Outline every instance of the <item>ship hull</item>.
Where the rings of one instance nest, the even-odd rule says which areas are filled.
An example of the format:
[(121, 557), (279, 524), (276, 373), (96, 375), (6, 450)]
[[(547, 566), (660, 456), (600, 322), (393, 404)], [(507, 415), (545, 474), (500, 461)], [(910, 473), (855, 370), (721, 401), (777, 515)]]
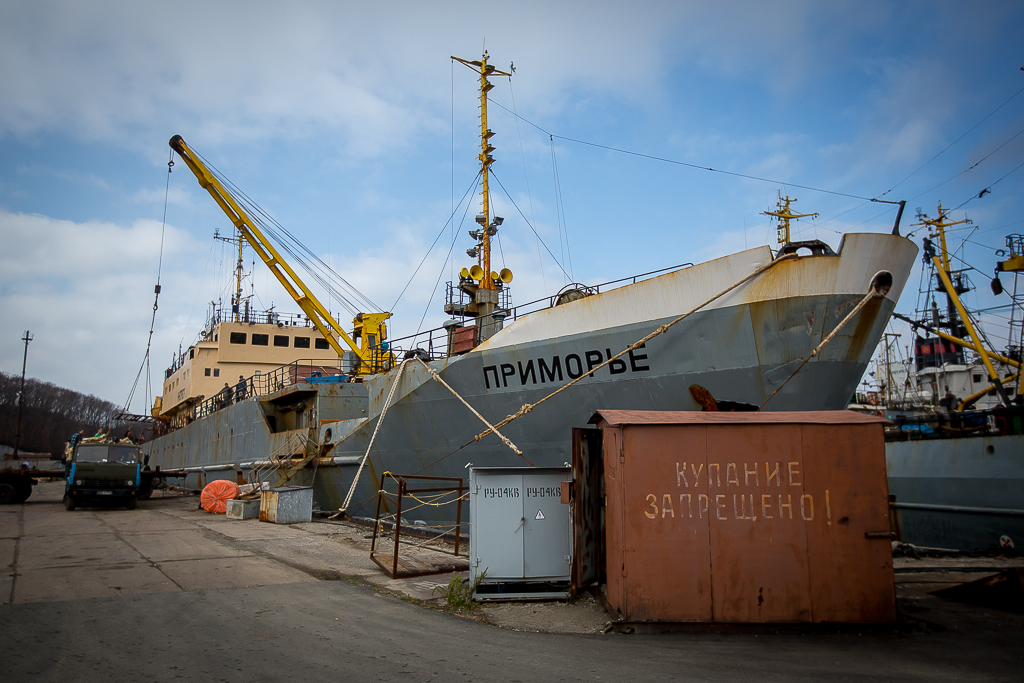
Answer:
[[(767, 250), (752, 250), (533, 314), (517, 320), (472, 352), (429, 363), (452, 389), (492, 423), (546, 397), (575, 378), (584, 378), (500, 430), (524, 453), (518, 457), (494, 435), (473, 440), (486, 427), (418, 361), (407, 360), (350, 507), (351, 515), (372, 515), (382, 472), (464, 477), (467, 463), (479, 466), (560, 466), (571, 461), (571, 429), (585, 426), (597, 409), (701, 410), (688, 388), (699, 384), (720, 401), (769, 410), (844, 409), (860, 379), (905, 282), (917, 249), (908, 241), (887, 235), (861, 235), (845, 243), (838, 256), (819, 256), (781, 263), (693, 314), (614, 363), (585, 376), (601, 362), (721, 292), (770, 261)], [(294, 482), (314, 483), (316, 503), (323, 509), (339, 509), (399, 372), (397, 368), (357, 384), (292, 386), (280, 395), (242, 402), (153, 441), (148, 447), (152, 461), (165, 469), (208, 468), (191, 474), (192, 478), (232, 478), (250, 462), (289, 452), (307, 436), (324, 450), (323, 466), (300, 472)], [(894, 285), (887, 296), (871, 300), (812, 361), (802, 363), (867, 293), (872, 278), (880, 269), (893, 273)], [(290, 432), (273, 432), (264, 414), (276, 403), (294, 402), (301, 392), (310, 412), (307, 421)], [(416, 512), (425, 519), (452, 519), (448, 510), (429, 508)]]
[(1024, 450), (1024, 434), (890, 442), (886, 444), (886, 460), (895, 525), (900, 541), (918, 546), (960, 550), (1019, 549), (1024, 547), (1024, 461), (1020, 458)]

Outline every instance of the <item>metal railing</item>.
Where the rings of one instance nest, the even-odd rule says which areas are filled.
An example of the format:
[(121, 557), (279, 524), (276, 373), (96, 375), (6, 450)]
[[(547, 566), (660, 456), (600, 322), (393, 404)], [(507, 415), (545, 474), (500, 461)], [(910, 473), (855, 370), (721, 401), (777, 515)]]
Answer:
[[(176, 414), (171, 420), (163, 423), (159, 430), (160, 434), (167, 433), (247, 398), (267, 395), (301, 382), (350, 381), (356, 373), (351, 360), (342, 358), (331, 361), (314, 359), (297, 360), (266, 373), (258, 373), (226, 388), (213, 397), (204, 398), (189, 409)], [(401, 360), (414, 354), (425, 360), (435, 360), (447, 357), (448, 330), (442, 326), (384, 342), (371, 348), (366, 362), (370, 374), (385, 372), (396, 366)], [(589, 286), (575, 283), (566, 287), (579, 287), (594, 295), (609, 286), (627, 282), (633, 284), (650, 276), (692, 266), (691, 262)], [(505, 309), (512, 320), (554, 306), (559, 294)], [(264, 311), (252, 315), (283, 315)], [(289, 320), (298, 320), (302, 316), (291, 316)], [(220, 308), (214, 312), (219, 316)]]

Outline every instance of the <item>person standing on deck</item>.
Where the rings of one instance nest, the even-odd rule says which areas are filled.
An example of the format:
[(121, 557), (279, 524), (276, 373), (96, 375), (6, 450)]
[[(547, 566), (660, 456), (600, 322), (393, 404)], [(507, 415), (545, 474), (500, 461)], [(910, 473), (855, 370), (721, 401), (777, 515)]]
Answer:
[(235, 387), (235, 401), (238, 402), (244, 400), (246, 397), (246, 393), (247, 385), (244, 376), (240, 375), (239, 380)]

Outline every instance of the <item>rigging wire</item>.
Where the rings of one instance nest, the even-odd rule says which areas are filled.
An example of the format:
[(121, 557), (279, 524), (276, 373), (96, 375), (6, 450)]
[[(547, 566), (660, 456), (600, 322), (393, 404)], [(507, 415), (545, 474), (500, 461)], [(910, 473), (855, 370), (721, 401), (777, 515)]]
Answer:
[[(556, 138), (579, 144), (676, 165), (756, 181), (770, 183), (774, 185), (787, 185), (794, 188), (805, 189), (810, 191), (846, 197), (876, 203), (898, 205), (898, 201), (867, 197), (809, 186), (735, 172), (632, 151), (554, 134), (527, 119), (523, 118), (522, 120), (553, 138)], [(493, 104), (518, 117), (518, 115), (492, 99)]]
[[(456, 210), (454, 198), (455, 182), (455, 145), (454, 122), (454, 60), (450, 60), (451, 74), (451, 122), (450, 126), (451, 134), (451, 161), (450, 165), (451, 175), (451, 209), (450, 214), (454, 215)], [(451, 261), (449, 279), (454, 281), (454, 261)], [(452, 223), (452, 235), (453, 241), (455, 236), (455, 227)]]
[[(248, 211), (251, 221), (263, 230), (316, 282), (335, 297), (353, 314), (366, 309), (377, 311), (383, 310), (339, 274), (332, 269), (316, 254), (307, 247), (292, 233), (263, 209), (206, 159), (196, 153), (240, 205)], [(344, 292), (334, 285), (334, 281), (339, 282)]]
[[(454, 226), (453, 220), (455, 216), (455, 210), (453, 209), (452, 213), (421, 260), (419, 264), (392, 306), (391, 310), (394, 311), (402, 297), (409, 287), (438, 241), (450, 225)], [(472, 183), (467, 189), (459, 203), (459, 208), (466, 199), (466, 197), (476, 188), (482, 172), (478, 172)], [(453, 245), (454, 243), (454, 237), (457, 233), (453, 228)], [(444, 265), (447, 266), (448, 260)]]
[[(439, 274), (432, 291), (416, 331), (417, 336), (422, 329), (423, 324), (432, 304), (433, 296), (436, 294), (437, 288), (444, 273), (445, 268), (451, 258), (452, 252), (456, 243), (458, 234), (465, 222), (469, 209), (472, 205), (471, 201), (467, 202), (459, 228), (453, 231), (453, 238), (445, 262), (440, 269)], [(478, 180), (483, 172), (477, 174)], [(475, 191), (475, 184), (473, 188)]]
[(124, 412), (128, 412), (142, 375), (145, 370), (145, 405), (149, 407), (152, 396), (151, 363), (151, 348), (155, 325), (155, 317), (157, 313), (159, 297), (161, 291), (162, 261), (169, 194), (169, 182), (174, 164), (173, 157), (173, 151), (171, 151), (167, 165), (167, 174), (165, 184), (165, 198), (163, 210), (158, 266), (157, 280), (154, 290), (155, 295), (149, 332), (144, 358), (124, 406)]
[(534, 233), (552, 258), (566, 276), (569, 277), (569, 275), (550, 249), (540, 236), (536, 229), (519, 207), (496, 174), (492, 168), (491, 173), (512, 204), (517, 210), (524, 220)]
[[(524, 145), (517, 110), (511, 78), (508, 79), (513, 107), (514, 119), (516, 123), (517, 133), (520, 144), (520, 148), (523, 165), (524, 176), (526, 183), (532, 218), (534, 223), (536, 223), (536, 218), (528, 176)], [(546, 279), (542, 255), (540, 248), (540, 242), (538, 237), (536, 244), (542, 279), (543, 292), (547, 292)]]
[(884, 192), (879, 196), (884, 196), (921, 170), (978, 127), (1003, 107), (1023, 92), (1024, 88), (1022, 88), (993, 110), (976, 124), (936, 154), (914, 171)]
[[(553, 139), (549, 136), (553, 176), (553, 181), (555, 192), (555, 203), (556, 218), (558, 226), (560, 243), (560, 249), (562, 246), (562, 235), (564, 229), (565, 235), (565, 248), (562, 252), (563, 263), (565, 260), (565, 254), (568, 249), (568, 234), (567, 227), (564, 220), (564, 206), (562, 200), (562, 196), (554, 144)], [(571, 251), (570, 254), (570, 272), (572, 272), (571, 261)], [(570, 275), (569, 279), (573, 282), (574, 278)]]

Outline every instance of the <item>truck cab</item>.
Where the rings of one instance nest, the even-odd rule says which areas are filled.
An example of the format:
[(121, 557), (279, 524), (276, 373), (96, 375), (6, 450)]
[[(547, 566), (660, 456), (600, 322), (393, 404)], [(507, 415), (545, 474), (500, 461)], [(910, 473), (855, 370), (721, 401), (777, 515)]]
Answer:
[(124, 505), (129, 509), (135, 509), (141, 478), (141, 454), (138, 446), (128, 443), (106, 442), (83, 442), (75, 445), (68, 461), (64, 500), (65, 508), (70, 511), (78, 505)]

